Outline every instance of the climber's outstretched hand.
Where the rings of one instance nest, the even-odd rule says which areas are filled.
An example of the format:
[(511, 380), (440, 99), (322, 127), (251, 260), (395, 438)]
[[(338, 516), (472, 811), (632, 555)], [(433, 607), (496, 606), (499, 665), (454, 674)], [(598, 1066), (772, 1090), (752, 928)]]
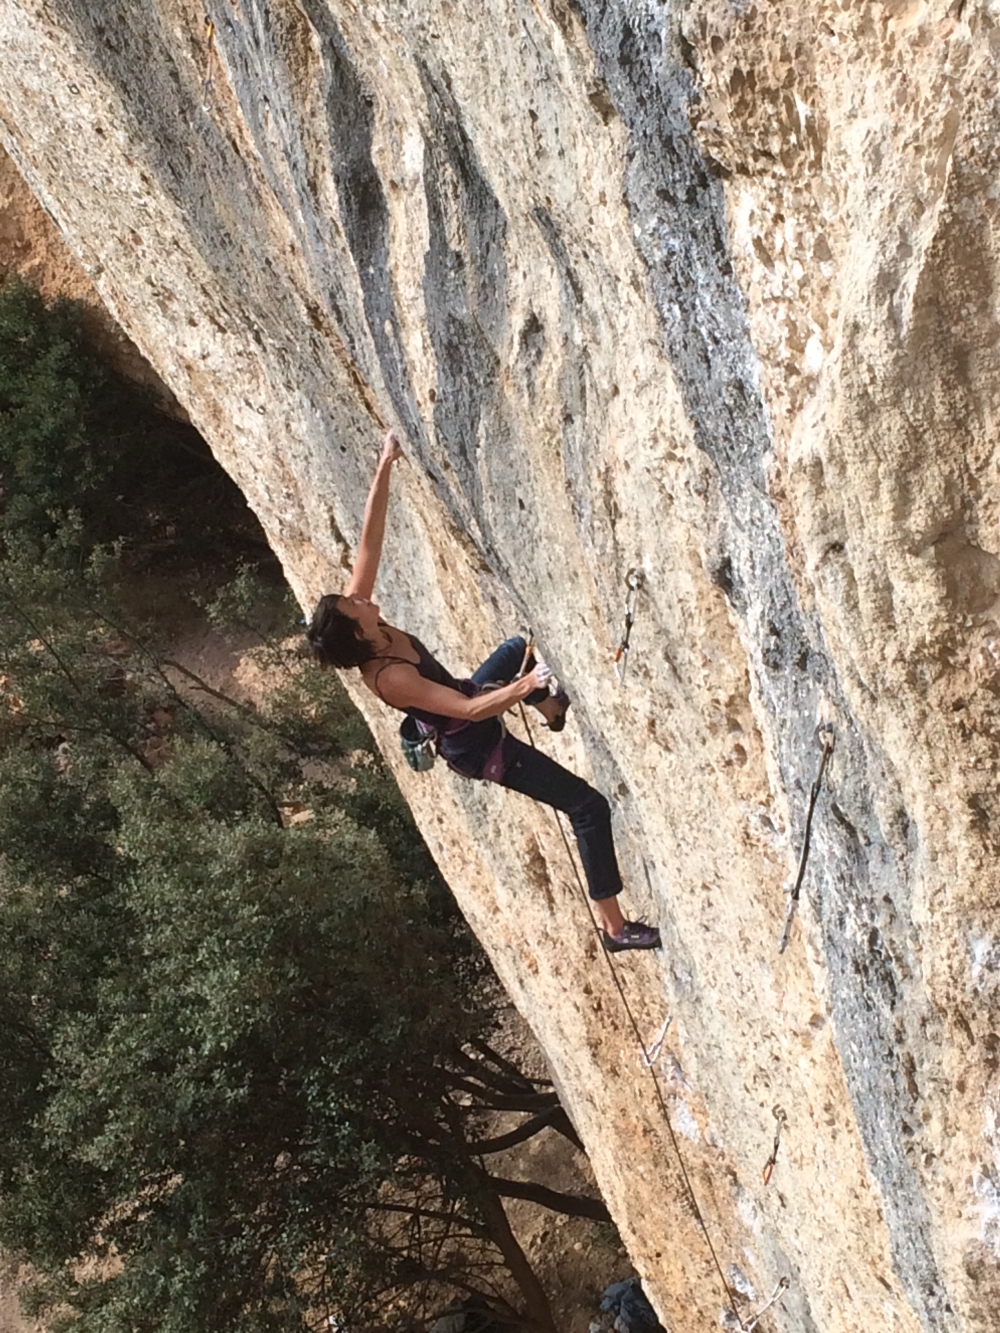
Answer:
[(377, 468), (367, 500), (358, 550), (350, 580), (346, 589), (347, 594), (371, 599), (382, 553), (392, 463), (403, 456), (401, 445), (394, 431), (390, 429), (385, 434)]
[(401, 444), (393, 429), (386, 432), (383, 442), (380, 463), (393, 463), (404, 456)]

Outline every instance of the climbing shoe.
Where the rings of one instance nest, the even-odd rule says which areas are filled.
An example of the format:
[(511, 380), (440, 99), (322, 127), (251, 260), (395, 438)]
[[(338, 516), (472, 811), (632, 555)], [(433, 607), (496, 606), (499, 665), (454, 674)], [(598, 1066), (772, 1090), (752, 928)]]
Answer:
[(555, 732), (561, 732), (565, 726), (566, 716), (571, 702), (564, 688), (560, 687), (550, 696), (561, 705), (561, 711), (550, 721), (546, 724), (549, 730)]
[(661, 948), (661, 939), (659, 929), (644, 923), (625, 921), (620, 932), (616, 936), (602, 930), (603, 944), (607, 952), (614, 953), (629, 950), (643, 950)]

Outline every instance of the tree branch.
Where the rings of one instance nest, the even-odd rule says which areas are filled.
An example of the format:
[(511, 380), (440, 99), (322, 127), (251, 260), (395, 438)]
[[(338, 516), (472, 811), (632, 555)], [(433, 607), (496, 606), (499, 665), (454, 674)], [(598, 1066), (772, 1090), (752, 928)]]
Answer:
[(413, 1217), (462, 1225), (474, 1236), (483, 1236), (483, 1229), (471, 1219), (455, 1213), (422, 1208), (410, 1205), (393, 1204), (381, 1201), (366, 1205), (370, 1211), (401, 1214)]
[(472, 1077), (500, 1092), (509, 1093), (532, 1093), (536, 1090), (525, 1077), (515, 1077), (491, 1068), (483, 1058), (475, 1059), (460, 1049), (456, 1049), (451, 1054), (450, 1058), (466, 1076)]
[(551, 1080), (544, 1080), (530, 1079), (525, 1075), (511, 1062), (497, 1052), (483, 1039), (476, 1037), (470, 1039), (468, 1044), (478, 1051), (496, 1067), (518, 1081), (529, 1086), (552, 1087)]
[(450, 1080), (452, 1088), (457, 1091), (465, 1092), (476, 1098), (480, 1105), (493, 1109), (534, 1112), (558, 1105), (558, 1098), (555, 1092), (540, 1093), (504, 1094), (479, 1086), (465, 1079), (455, 1077)]
[(45, 648), (54, 660), (71, 687), (78, 696), (82, 696), (82, 690), (74, 674), (65, 663), (57, 650), (44, 633), (39, 630), (36, 624), (29, 614), (11, 592), (9, 582), (4, 578), (0, 588), (17, 615), (33, 635)]
[(469, 1146), (480, 1156), (504, 1150), (528, 1139), (547, 1126), (565, 1137), (579, 1152), (586, 1153), (585, 1148), (562, 1105), (558, 1105), (545, 1110), (504, 1135)]
[(470, 1150), (479, 1156), (500, 1152), (526, 1141), (551, 1125), (554, 1119), (561, 1113), (565, 1114), (559, 1105), (547, 1109), (525, 1121), (508, 1133), (469, 1144)]
[(95, 736), (102, 737), (121, 747), (151, 775), (155, 770), (153, 766), (140, 751), (135, 748), (125, 739), (106, 727), (87, 726), (58, 718), (52, 719), (44, 718), (22, 711), (18, 716), (28, 722), (39, 726), (51, 728), (54, 732)]
[(523, 1199), (568, 1216), (583, 1217), (598, 1221), (611, 1221), (611, 1216), (604, 1202), (594, 1197), (563, 1193), (532, 1182), (519, 1182), (491, 1176), (490, 1180), (497, 1191), (502, 1197)]
[(255, 723), (258, 719), (251, 706), (211, 686), (198, 674), (173, 658), (162, 658), (162, 665), (176, 671), (190, 681), (195, 688), (224, 703), (240, 713), (252, 715)]

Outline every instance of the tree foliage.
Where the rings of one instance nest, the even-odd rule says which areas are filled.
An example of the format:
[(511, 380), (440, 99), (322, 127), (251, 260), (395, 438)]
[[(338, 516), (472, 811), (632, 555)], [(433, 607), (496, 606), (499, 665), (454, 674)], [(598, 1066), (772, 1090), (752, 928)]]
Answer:
[[(400, 1294), (488, 1293), (495, 1308), (518, 1317), (497, 1266), (513, 1273), (529, 1323), (551, 1327), (546, 1298), (511, 1233), (500, 1199), (515, 1195), (600, 1219), (604, 1205), (490, 1175), (489, 1156), (549, 1125), (576, 1139), (553, 1091), (527, 1077), (490, 1047), (495, 998), (485, 960), (463, 926), (406, 810), (333, 676), (304, 667), (269, 639), (260, 660), (279, 680), (262, 709), (233, 703), (181, 665), (123, 608), (117, 559), (99, 547), (65, 492), (99, 494), (109, 460), (93, 463), (87, 411), (56, 410), (24, 454), (16, 447), (28, 403), (47, 401), (70, 359), (51, 344), (40, 369), (10, 357), (0, 367), (0, 459), (6, 486), (0, 555), (0, 1029), (0, 1249), (29, 1261), (40, 1275), (34, 1299), (56, 1322), (84, 1333), (237, 1333), (324, 1327), (331, 1313), (343, 1324), (403, 1323), (425, 1308)], [(249, 627), (261, 599), (246, 570), (214, 605), (214, 615)], [(488, 1137), (485, 1114), (500, 1109), (526, 1118), (506, 1135)], [(101, 377), (88, 371), (66, 389), (65, 403), (81, 405)], [(0, 318), (24, 317), (38, 310), (21, 291)], [(52, 319), (71, 347), (74, 320), (61, 308)], [(50, 474), (33, 466), (49, 447), (62, 459)]]
[[(603, 1204), (492, 1176), (483, 1163), (491, 1154), (550, 1126), (576, 1139), (552, 1090), (525, 1077), (489, 1046), (495, 999), (484, 958), (462, 926), (398, 795), (370, 750), (346, 761), (342, 727), (349, 708), (333, 677), (293, 666), (263, 712), (227, 701), (125, 624), (100, 571), (7, 558), (0, 567), (0, 1050), (6, 1077), (0, 1093), (0, 1248), (28, 1259), (45, 1277), (36, 1299), (83, 1333), (154, 1329), (264, 1330), (306, 1328), (331, 1312), (344, 1321), (372, 1320), (405, 1291), (417, 1292), (409, 1312), (430, 1308), (441, 1291), (484, 1292), (514, 1317), (498, 1265), (513, 1273), (532, 1323), (548, 1326), (546, 1300), (506, 1222), (501, 1199), (512, 1195), (601, 1219)], [(522, 1126), (491, 1140), (483, 1117), (496, 1109), (525, 1117)]]
[[(238, 547), (263, 559), (265, 543), (243, 499), (192, 426), (159, 410), (150, 393), (119, 375), (96, 350), (87, 332), (84, 306), (68, 299), (48, 301), (21, 279), (12, 277), (0, 284), (0, 538), (22, 551), (48, 549), (55, 537), (65, 559), (83, 558), (98, 544), (118, 541), (131, 549), (133, 567), (140, 556), (162, 568), (168, 557), (235, 560)], [(74, 540), (66, 541), (67, 520)]]
[(151, 413), (140, 395), (113, 375), (93, 351), (84, 331), (81, 305), (65, 299), (48, 303), (28, 284), (14, 277), (0, 286), (0, 474), (3, 490), (5, 534), (35, 539), (51, 534), (60, 517), (72, 508), (95, 517), (98, 505), (139, 445)]

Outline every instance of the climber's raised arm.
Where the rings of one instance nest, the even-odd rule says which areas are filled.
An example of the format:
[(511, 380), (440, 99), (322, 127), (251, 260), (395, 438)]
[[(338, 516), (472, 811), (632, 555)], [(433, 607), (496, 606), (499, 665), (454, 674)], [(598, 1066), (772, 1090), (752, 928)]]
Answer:
[(594, 788), (544, 754), (507, 733), (498, 716), (521, 701), (536, 707), (553, 730), (561, 730), (569, 700), (563, 690), (550, 695), (551, 670), (543, 661), (532, 662), (530, 646), (521, 635), (508, 639), (467, 679), (454, 677), (418, 639), (385, 620), (372, 597), (383, 544), (391, 466), (402, 451), (391, 430), (386, 436), (366, 507), (362, 535), (351, 580), (345, 593), (328, 592), (319, 599), (306, 632), (311, 651), (322, 665), (359, 669), (365, 685), (389, 705), (409, 714), (400, 731), (408, 763), (424, 772), (436, 750), (457, 775), (501, 784), (570, 815), (604, 947), (610, 952), (659, 948), (662, 942), (657, 928), (625, 919), (617, 901), (622, 885), (614, 847), (609, 803)]
[(402, 456), (402, 449), (394, 432), (390, 429), (385, 435), (380, 457), (366, 503), (362, 531), (351, 577), (346, 590), (346, 595), (371, 599), (382, 553), (392, 463)]

